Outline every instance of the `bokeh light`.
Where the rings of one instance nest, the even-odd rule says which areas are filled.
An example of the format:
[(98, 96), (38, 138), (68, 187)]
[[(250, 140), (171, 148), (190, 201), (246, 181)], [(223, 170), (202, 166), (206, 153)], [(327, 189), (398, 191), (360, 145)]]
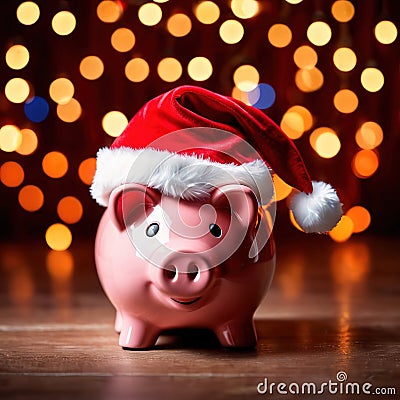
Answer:
[(48, 272), (52, 279), (56, 281), (63, 282), (68, 281), (71, 277), (73, 273), (74, 269), (74, 259), (71, 252), (67, 250), (59, 251), (54, 250), (50, 250), (46, 257), (46, 268)]
[(158, 24), (161, 20), (162, 18), (162, 12), (161, 8), (157, 4), (151, 3), (147, 3), (142, 5), (139, 9), (138, 14), (139, 19), (141, 23), (147, 26), (154, 26)]
[(42, 161), (42, 167), (45, 174), (52, 178), (61, 178), (67, 173), (68, 169), (68, 161), (65, 155), (60, 152), (56, 151), (48, 152), (44, 157)]
[(375, 122), (371, 121), (367, 121), (361, 125), (360, 129), (357, 130), (355, 137), (356, 142), (360, 148), (364, 149), (369, 150), (373, 149), (377, 147), (382, 143), (383, 139), (383, 131), (380, 125)]
[(337, 225), (328, 233), (329, 235), (334, 241), (339, 242), (344, 242), (348, 240), (351, 236), (353, 232), (354, 224), (350, 217), (343, 215), (341, 219)]
[(173, 15), (167, 20), (167, 29), (170, 34), (176, 37), (181, 37), (185, 36), (191, 31), (192, 25), (190, 18), (185, 14), (179, 13), (177, 13)]
[(103, 74), (104, 70), (104, 65), (102, 61), (99, 57), (91, 55), (86, 57), (81, 60), (79, 67), (80, 72), (83, 77), (89, 80), (95, 80), (97, 79)]
[(257, 14), (259, 10), (259, 6), (258, 1), (254, 0), (232, 0), (231, 3), (231, 8), (236, 17), (243, 19), (246, 19), (251, 18)]
[(304, 232), (304, 231), (300, 226), (296, 220), (295, 218), (292, 210), (289, 210), (289, 217), (292, 224), (295, 228), (302, 232)]
[(285, 113), (282, 118), (280, 125), (281, 129), (292, 139), (297, 139), (301, 137), (305, 131), (310, 130), (313, 124), (313, 119), (312, 115), (309, 110), (302, 106), (296, 105), (289, 108)]
[(0, 168), (0, 179), (2, 183), (6, 186), (11, 187), (15, 187), (19, 186), (23, 182), (25, 174), (23, 168), (16, 162), (12, 161), (8, 161), (3, 164)]
[(361, 81), (362, 85), (367, 91), (372, 92), (376, 92), (380, 90), (383, 86), (384, 84), (384, 76), (380, 70), (379, 69), (370, 67), (371, 68), (366, 68), (362, 71), (361, 76)]
[(19, 45), (14, 45), (7, 50), (5, 58), (6, 60), (7, 65), (11, 68), (15, 70), (19, 70), (22, 69), (28, 64), (30, 55), (28, 50), (25, 46)]
[(294, 5), (301, 3), (303, 0), (286, 0), (287, 3)]
[(43, 121), (47, 118), (49, 111), (49, 105), (47, 101), (42, 97), (38, 96), (34, 96), (26, 101), (24, 105), (24, 112), (26, 116), (30, 121), (39, 123)]
[(125, 67), (125, 74), (128, 79), (133, 82), (142, 82), (148, 77), (150, 70), (148, 63), (143, 59), (141, 58), (134, 58), (129, 61), (128, 62)]
[(292, 187), (284, 182), (278, 175), (274, 174), (273, 175), (273, 181), (275, 193), (275, 201), (280, 201), (288, 197), (292, 191)]
[(248, 105), (252, 105), (251, 104), (248, 97), (248, 92), (243, 91), (241, 90), (236, 86), (234, 86), (232, 90), (231, 97), (235, 98), (235, 99), (239, 100)]
[(309, 25), (307, 32), (307, 37), (311, 43), (317, 46), (323, 46), (327, 44), (331, 39), (332, 33), (330, 26), (326, 23), (322, 21), (316, 21)]
[(111, 111), (104, 115), (102, 121), (102, 125), (103, 129), (109, 136), (114, 137), (118, 137), (123, 131), (126, 127), (128, 123), (128, 119), (122, 112), (118, 111)]
[(52, 100), (58, 104), (66, 104), (71, 101), (74, 94), (74, 85), (69, 79), (65, 78), (58, 78), (51, 83), (49, 89), (49, 93)]
[(217, 21), (220, 15), (220, 11), (218, 5), (211, 1), (202, 1), (195, 6), (194, 12), (196, 17), (201, 23), (206, 24), (212, 24)]
[(295, 77), (295, 81), (296, 85), (301, 91), (306, 92), (311, 92), (315, 91), (319, 89), (323, 86), (324, 81), (324, 77), (321, 71), (316, 67), (309, 69), (300, 69), (296, 72)]
[(55, 33), (61, 36), (65, 36), (71, 34), (74, 30), (76, 26), (76, 21), (75, 17), (71, 12), (67, 11), (60, 11), (53, 17), (52, 22), (52, 27)]
[(111, 37), (111, 44), (114, 49), (120, 52), (128, 52), (134, 47), (136, 39), (134, 34), (130, 29), (126, 28), (117, 28), (113, 33)]
[(351, 20), (354, 16), (355, 12), (355, 9), (353, 5), (350, 1), (342, 0), (338, 0), (333, 3), (331, 10), (333, 16), (337, 21), (342, 22), (347, 22)]
[(177, 59), (170, 57), (162, 59), (159, 63), (157, 67), (157, 72), (161, 79), (167, 82), (174, 82), (180, 78), (182, 74), (182, 67), (180, 63)]
[(276, 99), (276, 93), (274, 89), (271, 85), (264, 83), (260, 83), (252, 90), (248, 94), (248, 99), (251, 105), (256, 108), (264, 110), (272, 106)]
[(346, 72), (351, 71), (355, 67), (357, 62), (357, 58), (355, 53), (352, 49), (345, 47), (341, 47), (336, 50), (333, 56), (334, 65), (341, 71)]
[(315, 145), (315, 149), (319, 156), (323, 158), (331, 158), (335, 156), (339, 151), (341, 147), (340, 141), (336, 134), (329, 132), (323, 132), (316, 138)]
[(6, 152), (12, 152), (18, 149), (22, 142), (22, 135), (19, 128), (14, 125), (5, 125), (0, 128), (0, 149)]
[(244, 30), (243, 26), (239, 21), (233, 20), (228, 20), (224, 22), (223, 22), (219, 30), (219, 34), (221, 38), (225, 43), (230, 44), (235, 44), (237, 43), (243, 38), (244, 34)]
[(190, 78), (196, 81), (204, 81), (210, 78), (211, 74), (212, 76), (213, 69), (212, 65), (208, 58), (204, 57), (196, 57), (189, 61), (187, 68)]
[(335, 107), (339, 112), (344, 113), (351, 113), (355, 111), (357, 109), (358, 105), (358, 98), (356, 94), (352, 91), (348, 89), (342, 89), (337, 92), (334, 96), (333, 102)]
[(91, 185), (93, 180), (94, 175), (96, 170), (96, 160), (93, 156), (82, 161), (79, 165), (78, 170), (78, 174), (81, 181), (87, 185)]
[(375, 27), (374, 32), (376, 38), (380, 43), (385, 44), (389, 44), (393, 43), (396, 39), (398, 34), (396, 26), (393, 22), (387, 20), (383, 20), (378, 23)]
[(80, 117), (82, 113), (82, 109), (80, 104), (79, 101), (74, 98), (72, 98), (68, 103), (64, 104), (58, 104), (57, 107), (57, 115), (60, 119), (61, 120), (65, 122), (70, 123), (77, 121)]
[(21, 129), (20, 134), (21, 132), (21, 142), (17, 148), (16, 147), (16, 152), (22, 155), (29, 155), (31, 154), (37, 149), (38, 143), (37, 135), (36, 134), (33, 130), (25, 128), (26, 129)]
[(39, 6), (35, 3), (31, 1), (28, 1), (21, 3), (18, 7), (16, 12), (17, 18), (20, 23), (24, 25), (33, 25), (39, 19), (40, 15), (40, 11)]
[(45, 236), (46, 242), (50, 248), (54, 250), (61, 251), (68, 249), (70, 247), (72, 240), (72, 236), (71, 232), (68, 227), (60, 223), (55, 223), (49, 227), (46, 231)]
[(76, 197), (72, 196), (66, 196), (60, 200), (57, 206), (57, 212), (61, 220), (69, 224), (73, 224), (78, 222), (82, 218), (83, 212), (83, 208), (81, 203)]
[(354, 206), (347, 211), (346, 214), (353, 222), (354, 226), (353, 227), (353, 233), (359, 233), (365, 231), (369, 226), (371, 222), (371, 217), (369, 211), (365, 208), (361, 206)]
[(292, 33), (290, 29), (287, 25), (283, 24), (273, 24), (268, 31), (268, 39), (271, 44), (275, 47), (280, 48), (286, 47), (291, 42), (292, 38)]
[(123, 13), (122, 5), (118, 1), (104, 0), (99, 3), (97, 7), (97, 15), (100, 20), (105, 23), (113, 23), (119, 20)]
[(377, 154), (374, 150), (360, 150), (354, 155), (352, 162), (352, 170), (355, 175), (359, 178), (369, 178), (375, 173), (379, 166), (379, 158)]
[(30, 92), (30, 88), (28, 82), (24, 79), (16, 77), (18, 78), (13, 78), (8, 81), (5, 87), (5, 93), (6, 97), (10, 102), (15, 103), (23, 103), (28, 97)]
[(316, 52), (312, 47), (305, 45), (303, 45), (296, 49), (296, 50), (293, 57), (294, 61), (298, 68), (302, 69), (306, 69), (308, 70), (314, 68), (318, 60), (318, 56)]
[(235, 84), (240, 90), (245, 92), (249, 92), (253, 90), (258, 86), (260, 77), (258, 71), (255, 67), (251, 65), (246, 64), (238, 67), (234, 72), (233, 76), (233, 80)]
[(43, 206), (44, 202), (44, 197), (43, 193), (40, 188), (34, 185), (27, 185), (20, 189), (18, 196), (18, 200), (21, 207), (25, 210), (30, 212), (34, 212), (38, 210)]

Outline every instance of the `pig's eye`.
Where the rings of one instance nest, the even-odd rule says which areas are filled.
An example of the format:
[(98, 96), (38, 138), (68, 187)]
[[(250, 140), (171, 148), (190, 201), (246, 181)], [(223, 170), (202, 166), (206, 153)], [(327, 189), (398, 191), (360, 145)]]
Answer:
[(158, 233), (159, 229), (159, 224), (157, 223), (153, 223), (149, 225), (146, 230), (146, 234), (148, 237), (152, 237), (156, 235)]
[(210, 233), (214, 236), (218, 238), (222, 236), (222, 231), (220, 227), (216, 224), (210, 224), (209, 227)]

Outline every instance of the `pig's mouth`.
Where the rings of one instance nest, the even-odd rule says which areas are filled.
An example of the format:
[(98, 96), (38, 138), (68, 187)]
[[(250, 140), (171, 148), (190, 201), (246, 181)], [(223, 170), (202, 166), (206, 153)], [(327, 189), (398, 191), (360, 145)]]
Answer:
[(189, 300), (185, 299), (186, 300), (181, 299), (171, 298), (174, 302), (184, 305), (190, 305), (196, 303), (202, 297), (197, 297), (197, 298)]

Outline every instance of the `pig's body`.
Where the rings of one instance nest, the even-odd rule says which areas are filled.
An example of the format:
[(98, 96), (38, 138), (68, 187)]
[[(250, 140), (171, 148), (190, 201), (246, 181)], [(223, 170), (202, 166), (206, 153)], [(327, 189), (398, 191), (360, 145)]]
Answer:
[[(109, 206), (100, 223), (96, 240), (95, 255), (99, 277), (104, 290), (117, 311), (115, 328), (120, 334), (119, 344), (125, 348), (145, 348), (153, 346), (162, 331), (178, 328), (207, 328), (213, 330), (223, 346), (236, 347), (255, 346), (256, 340), (253, 319), (254, 313), (267, 291), (273, 275), (275, 263), (275, 254), (272, 236), (257, 256), (251, 259), (247, 256), (257, 228), (267, 230), (267, 222), (262, 208), (253, 210), (253, 217), (249, 217), (249, 226), (243, 226), (240, 216), (233, 216), (230, 211), (210, 209), (201, 207), (205, 204), (163, 197), (163, 203), (152, 207), (144, 221), (135, 222), (131, 235), (115, 223), (114, 209)], [(144, 257), (135, 246), (135, 237), (142, 238), (151, 247), (156, 237), (146, 237), (146, 229), (152, 221), (161, 221), (160, 213), (167, 211), (169, 216), (174, 208), (179, 210), (179, 223), (164, 227), (160, 224), (157, 240), (170, 249), (167, 255), (154, 265), (147, 260), (154, 255), (159, 258), (160, 249), (156, 245), (148, 257)], [(230, 245), (237, 241), (236, 236), (229, 236), (228, 228), (235, 233), (242, 231), (244, 239), (228, 258), (221, 263), (214, 264), (224, 249), (231, 252)], [(200, 232), (201, 225), (210, 226), (210, 222), (217, 224), (227, 233), (218, 238), (209, 233)], [(182, 237), (182, 222), (190, 232)], [(221, 247), (216, 246), (224, 239), (226, 243)], [(254, 203), (248, 202), (250, 211)], [(197, 229), (194, 236), (192, 229)]]

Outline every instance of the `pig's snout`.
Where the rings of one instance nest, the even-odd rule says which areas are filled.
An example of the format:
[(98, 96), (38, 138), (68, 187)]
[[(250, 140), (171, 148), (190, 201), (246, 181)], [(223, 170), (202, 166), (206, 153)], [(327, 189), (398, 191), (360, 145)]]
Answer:
[(183, 304), (189, 304), (200, 298), (212, 281), (213, 269), (211, 269), (206, 260), (200, 256), (195, 254), (179, 254), (166, 259), (162, 268), (157, 268), (156, 286), (163, 292), (176, 301)]

